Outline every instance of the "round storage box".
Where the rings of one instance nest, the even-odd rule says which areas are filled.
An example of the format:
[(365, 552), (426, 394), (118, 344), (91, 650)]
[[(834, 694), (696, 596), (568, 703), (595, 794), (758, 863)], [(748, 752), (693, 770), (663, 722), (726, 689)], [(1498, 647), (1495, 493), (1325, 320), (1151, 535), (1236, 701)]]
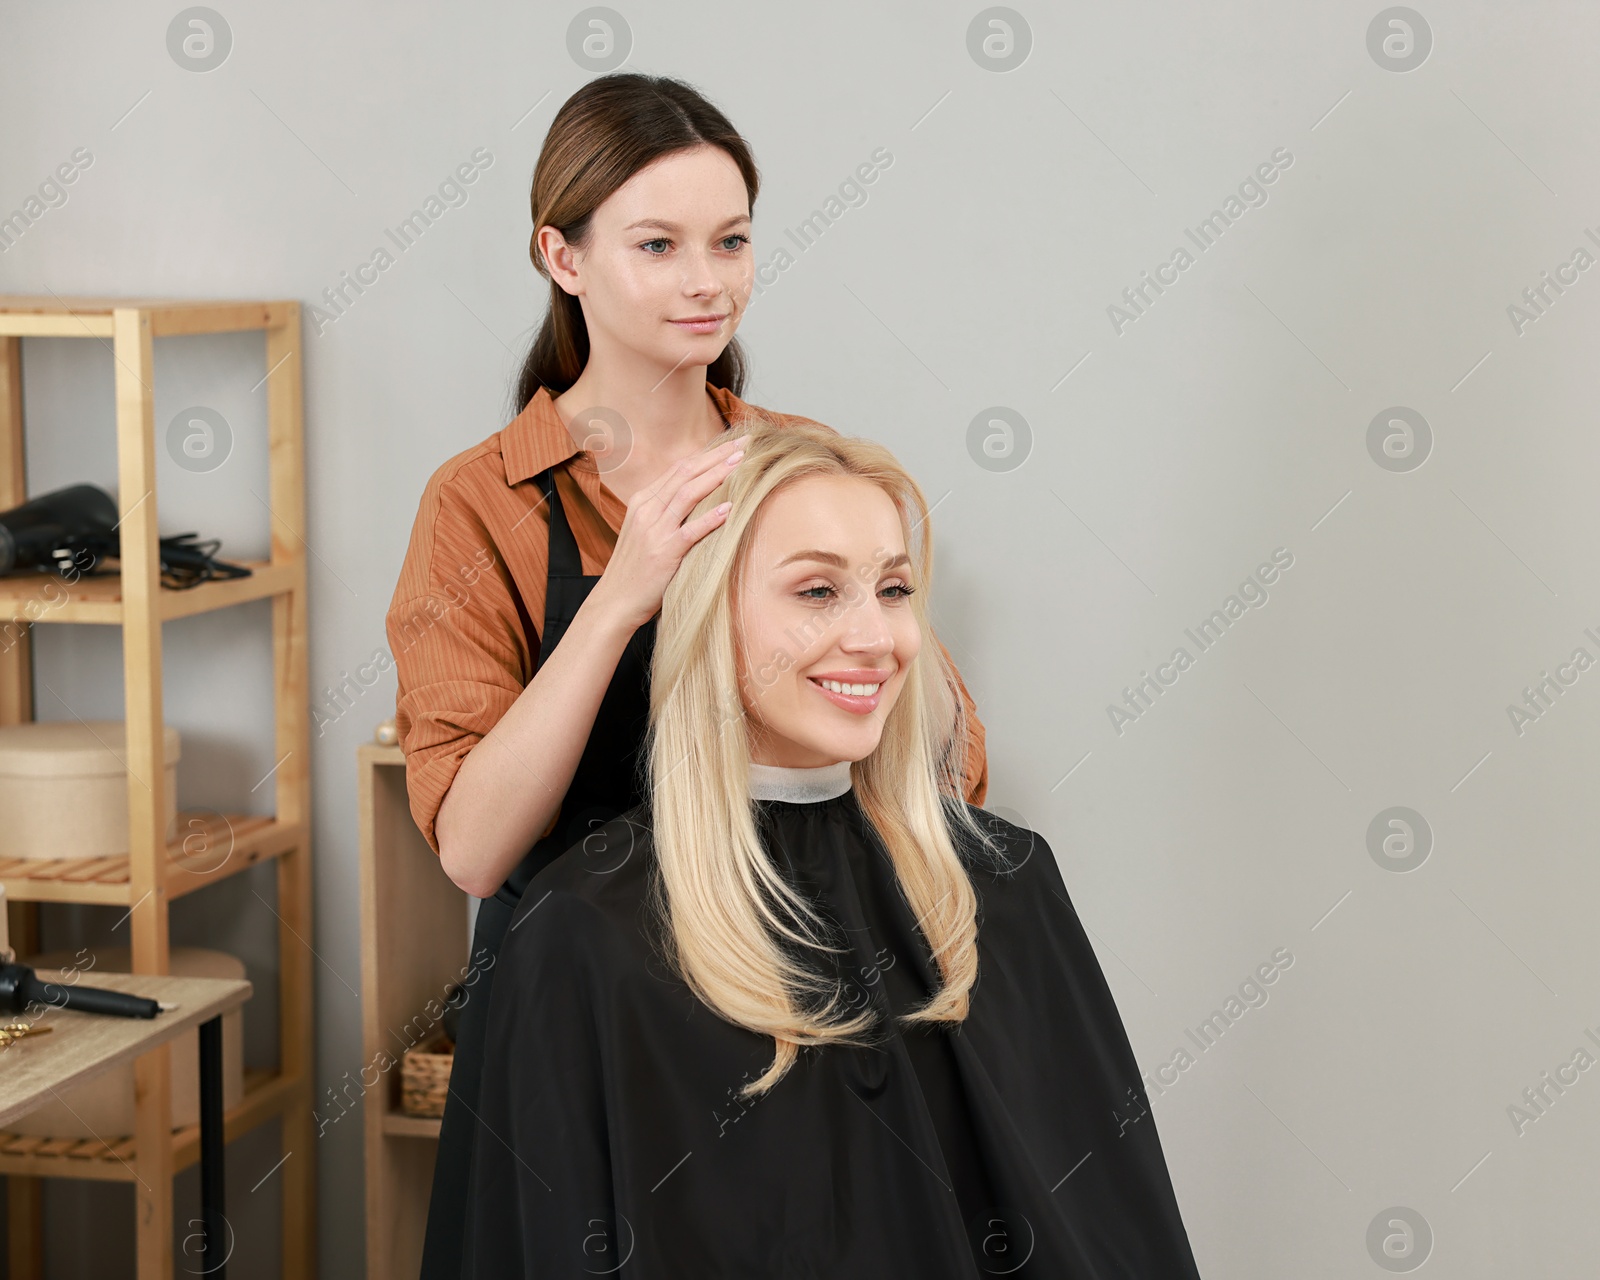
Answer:
[[(112, 720), (32, 722), (0, 726), (0, 821), (0, 858), (102, 858), (129, 854), (128, 787), (155, 783), (131, 780), (127, 772), (124, 722)], [(161, 791), (167, 841), (176, 837), (176, 765), (180, 750), (179, 732), (170, 725), (164, 726), (166, 769)]]
[[(50, 1103), (4, 1126), (8, 1131), (24, 1135), (57, 1138), (100, 1138), (112, 1140), (135, 1133), (135, 1080), (132, 1060), (69, 1089), (59, 1090)], [(172, 1123), (175, 1129), (199, 1123), (198, 1029), (190, 1029), (169, 1042)], [(83, 953), (53, 952), (22, 961), (35, 969), (40, 980), (95, 987), (95, 972), (129, 973), (130, 956), (127, 948), (98, 950), (86, 949), (95, 962), (92, 969), (78, 962)], [(169, 972), (175, 976), (245, 979), (245, 965), (233, 955), (213, 950), (177, 947), (169, 951)], [(224, 1110), (238, 1106), (243, 1092), (242, 1016), (239, 1008), (222, 1015)]]

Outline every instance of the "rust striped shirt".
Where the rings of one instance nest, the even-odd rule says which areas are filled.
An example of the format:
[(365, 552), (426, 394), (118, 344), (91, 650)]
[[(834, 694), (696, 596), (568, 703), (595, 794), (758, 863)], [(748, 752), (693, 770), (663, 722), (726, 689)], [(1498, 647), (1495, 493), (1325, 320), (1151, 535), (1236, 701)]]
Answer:
[[(491, 730), (535, 675), (543, 626), (548, 558), (548, 513), (534, 476), (553, 466), (558, 494), (577, 544), (584, 574), (599, 575), (610, 559), (627, 507), (605, 484), (591, 453), (581, 450), (558, 414), (548, 390), (542, 388), (506, 428), (442, 464), (427, 482), (385, 624), (398, 678), (396, 720), (412, 816), (433, 851), (439, 852), (435, 826), (438, 810), (466, 753)], [(970, 726), (963, 764), (966, 798), (981, 806), (987, 791), (985, 732), (971, 695), (957, 675)], [(707, 385), (725, 420), (735, 423), (755, 411), (729, 391)]]

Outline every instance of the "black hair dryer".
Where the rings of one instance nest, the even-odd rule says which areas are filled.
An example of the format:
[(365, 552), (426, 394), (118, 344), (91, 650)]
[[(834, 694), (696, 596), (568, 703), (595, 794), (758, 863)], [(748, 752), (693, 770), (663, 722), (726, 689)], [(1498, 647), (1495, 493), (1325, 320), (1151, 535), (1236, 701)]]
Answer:
[(74, 1009), (83, 1012), (127, 1017), (154, 1018), (161, 1012), (161, 1004), (156, 1000), (110, 990), (40, 980), (31, 967), (16, 963), (0, 963), (0, 1011), (19, 1014), (36, 1005)]
[(115, 500), (105, 491), (91, 484), (77, 484), (49, 492), (0, 514), (0, 576), (32, 569), (59, 569), (63, 560), (70, 561), (74, 549), (90, 538), (110, 539), (115, 547), (118, 512)]

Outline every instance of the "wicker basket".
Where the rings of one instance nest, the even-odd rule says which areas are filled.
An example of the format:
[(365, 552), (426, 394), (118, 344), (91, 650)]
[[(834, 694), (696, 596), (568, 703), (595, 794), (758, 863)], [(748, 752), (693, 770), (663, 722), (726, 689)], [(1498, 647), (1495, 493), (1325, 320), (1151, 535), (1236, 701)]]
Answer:
[(423, 1118), (437, 1118), (443, 1115), (453, 1061), (453, 1043), (441, 1032), (431, 1039), (404, 1052), (401, 1063), (402, 1096), (400, 1109), (408, 1116)]

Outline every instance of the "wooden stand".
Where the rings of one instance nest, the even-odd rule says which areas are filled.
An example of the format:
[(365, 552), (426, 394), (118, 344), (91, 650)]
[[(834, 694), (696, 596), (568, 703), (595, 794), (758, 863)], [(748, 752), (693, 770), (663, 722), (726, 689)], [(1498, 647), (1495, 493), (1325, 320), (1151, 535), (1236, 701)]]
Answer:
[[(299, 303), (0, 297), (0, 510), (26, 501), (19, 338), (30, 336), (94, 338), (109, 344), (115, 364), (121, 574), (53, 585), (51, 608), (39, 614), (40, 574), (0, 577), (0, 724), (33, 719), (31, 622), (104, 623), (122, 628), (128, 757), (134, 776), (161, 778), (163, 770), (162, 622), (259, 599), (272, 599), (275, 688), (275, 814), (267, 818), (232, 814), (233, 852), (218, 859), (228, 837), (221, 823), (211, 847), (198, 850), (188, 815), (179, 814), (179, 840), (169, 845), (156, 793), (129, 786), (130, 854), (120, 859), (0, 862), (18, 949), (36, 946), (38, 902), (111, 903), (129, 910), (134, 973), (165, 974), (169, 958), (168, 912), (171, 901), (268, 859), (278, 864), (280, 1069), (246, 1074), (244, 1098), (224, 1119), (228, 1140), (279, 1115), (283, 1148), (283, 1274), (315, 1277), (315, 1144), (312, 1123), (312, 1020), (309, 736), (301, 329)], [(154, 337), (264, 330), (267, 369), (271, 534), (270, 560), (250, 562), (253, 576), (174, 591), (161, 588), (155, 478)], [(114, 1143), (0, 1136), (0, 1172), (8, 1181), (11, 1278), (35, 1280), (43, 1273), (36, 1178), (65, 1177), (129, 1182), (136, 1196), (137, 1272), (140, 1280), (166, 1280), (174, 1274), (173, 1175), (199, 1159), (199, 1126), (171, 1131), (168, 1046), (136, 1059), (137, 1133)]]
[(418, 1274), (440, 1121), (408, 1117), (400, 1111), (400, 1054), (430, 1037), (435, 1022), (427, 1010), (440, 1008), (449, 985), (461, 981), (468, 962), (467, 895), (448, 878), (411, 817), (405, 781), (404, 755), (399, 747), (366, 743), (357, 750), (360, 835), (364, 1110), (366, 1177), (367, 1276), (372, 1280), (393, 1280)]

